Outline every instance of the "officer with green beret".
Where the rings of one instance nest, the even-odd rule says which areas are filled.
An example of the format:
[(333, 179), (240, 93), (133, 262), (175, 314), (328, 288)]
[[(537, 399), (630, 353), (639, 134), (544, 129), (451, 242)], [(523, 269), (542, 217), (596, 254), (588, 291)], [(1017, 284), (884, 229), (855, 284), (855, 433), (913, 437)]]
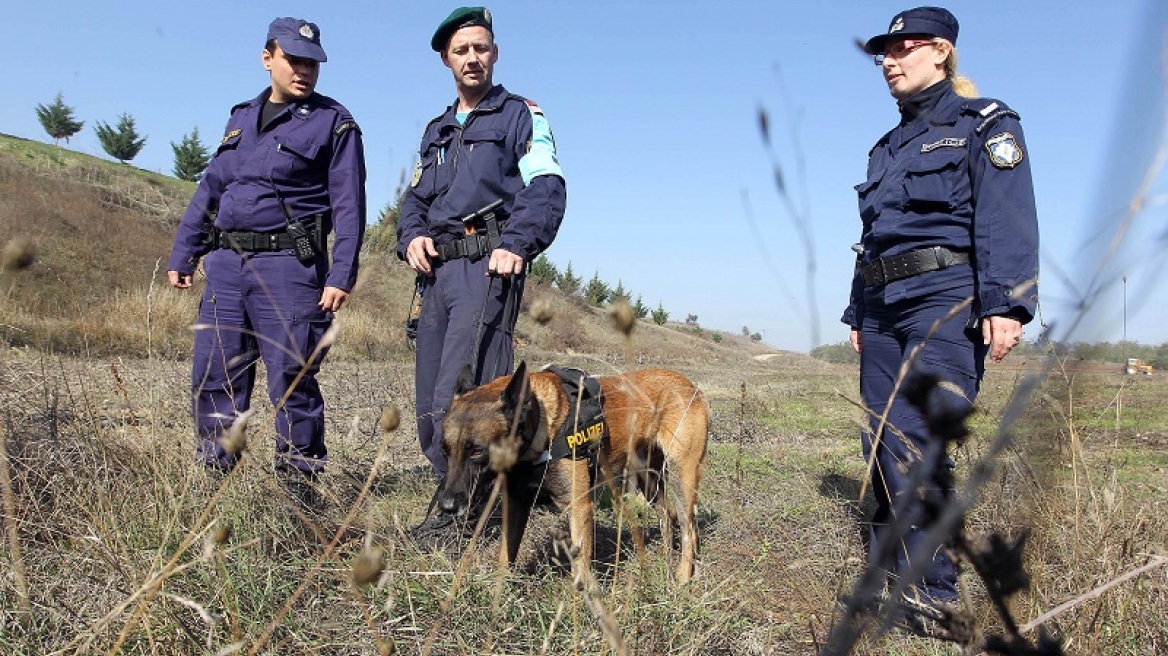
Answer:
[[(437, 27), (429, 44), (453, 75), (457, 97), (424, 131), (412, 180), (401, 201), (397, 255), (419, 274), (424, 291), (416, 338), (416, 408), (420, 445), (438, 478), (445, 478), (448, 464), (441, 448), (443, 416), (452, 398), (459, 370), (469, 364), (477, 385), (513, 371), (513, 331), (528, 265), (553, 242), (566, 210), (566, 187), (549, 122), (537, 103), (510, 92), (492, 80), (499, 53), (491, 12), (484, 7), (461, 7), (451, 12)], [(463, 218), (499, 200), (497, 228), (464, 224)]]

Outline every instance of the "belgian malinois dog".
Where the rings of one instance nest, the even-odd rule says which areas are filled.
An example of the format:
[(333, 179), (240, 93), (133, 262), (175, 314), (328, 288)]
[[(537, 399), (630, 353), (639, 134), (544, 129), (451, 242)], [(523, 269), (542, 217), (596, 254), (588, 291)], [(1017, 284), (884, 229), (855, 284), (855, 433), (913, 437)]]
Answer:
[[(683, 584), (693, 578), (697, 545), (695, 504), (707, 448), (709, 407), (701, 391), (682, 374), (667, 369), (652, 369), (599, 378), (609, 437), (601, 443), (594, 458), (548, 460), (549, 442), (572, 417), (576, 399), (570, 398), (557, 374), (546, 371), (526, 373), (526, 364), (521, 362), (515, 373), (475, 388), (467, 369), (456, 385), (455, 395), (444, 420), (443, 448), (448, 458), (448, 475), (436, 497), (438, 509), (448, 514), (465, 514), (471, 492), (479, 473), (489, 467), (505, 477), (502, 543), (509, 564), (513, 564), (533, 505), (541, 498), (549, 498), (561, 509), (569, 509), (569, 526), (576, 585), (582, 585), (591, 562), (594, 509), (592, 495), (595, 481), (604, 481), (615, 493), (625, 485), (641, 491), (657, 510), (666, 551), (672, 547), (672, 521), (680, 519), (681, 551), (675, 577)], [(667, 489), (677, 505), (670, 507), (666, 499)]]

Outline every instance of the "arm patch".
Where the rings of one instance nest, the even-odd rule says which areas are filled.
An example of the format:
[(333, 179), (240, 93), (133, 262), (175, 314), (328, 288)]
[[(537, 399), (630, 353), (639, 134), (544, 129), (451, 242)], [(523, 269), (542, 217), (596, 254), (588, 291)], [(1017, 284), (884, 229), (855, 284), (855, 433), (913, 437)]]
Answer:
[(334, 130), (334, 135), (339, 137), (344, 134), (345, 131), (356, 129), (358, 134), (361, 134), (361, 130), (355, 120), (347, 120), (340, 123)]

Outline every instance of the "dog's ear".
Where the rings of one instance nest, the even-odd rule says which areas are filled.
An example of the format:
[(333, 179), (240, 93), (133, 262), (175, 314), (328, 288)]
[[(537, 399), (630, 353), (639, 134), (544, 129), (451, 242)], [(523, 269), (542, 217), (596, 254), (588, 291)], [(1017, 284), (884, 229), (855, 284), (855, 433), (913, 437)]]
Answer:
[(470, 364), (466, 364), (460, 371), (456, 379), (454, 391), (455, 396), (459, 396), (468, 392), (476, 387), (473, 377)]
[(520, 395), (522, 391), (526, 377), (526, 365), (525, 361), (521, 361), (512, 376), (503, 394), (502, 398), (505, 407), (512, 408), (518, 407), (520, 399)]

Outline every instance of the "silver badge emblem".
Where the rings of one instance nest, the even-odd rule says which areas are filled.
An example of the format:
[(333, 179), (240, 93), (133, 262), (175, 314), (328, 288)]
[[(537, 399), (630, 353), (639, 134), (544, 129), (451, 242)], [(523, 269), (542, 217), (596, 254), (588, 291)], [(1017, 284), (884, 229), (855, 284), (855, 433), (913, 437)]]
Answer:
[(483, 16), (484, 20), (488, 23), (491, 23), (492, 21), (491, 15), (489, 9), (485, 8), (483, 8)]
[(890, 27), (888, 32), (893, 33), (898, 32), (904, 29), (904, 21), (902, 16), (898, 16), (894, 21)]
[(303, 24), (299, 29), (299, 34), (303, 37), (310, 40), (314, 39), (315, 35), (313, 29), (307, 24)]
[(1022, 161), (1024, 154), (1021, 147), (1012, 133), (1008, 132), (1002, 132), (986, 140), (985, 147), (990, 157), (991, 163), (998, 168), (1013, 168)]

